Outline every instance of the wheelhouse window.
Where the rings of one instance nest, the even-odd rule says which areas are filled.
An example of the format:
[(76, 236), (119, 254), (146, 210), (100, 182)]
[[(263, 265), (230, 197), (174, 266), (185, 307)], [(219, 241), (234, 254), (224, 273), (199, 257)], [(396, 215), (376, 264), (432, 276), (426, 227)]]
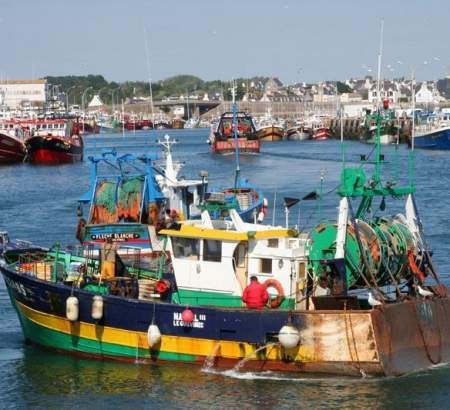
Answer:
[(268, 239), (268, 244), (266, 245), (270, 248), (278, 248), (279, 241), (278, 238), (271, 238), (273, 239)]
[(180, 238), (172, 237), (173, 250), (175, 259), (176, 258), (182, 259), (199, 260), (199, 240), (195, 239), (187, 238)]
[(215, 240), (204, 240), (203, 255), (203, 260), (205, 261), (216, 262), (221, 262), (222, 256), (222, 245), (221, 241)]
[(272, 264), (272, 259), (265, 258), (261, 258), (260, 261), (260, 269), (261, 273), (273, 273)]

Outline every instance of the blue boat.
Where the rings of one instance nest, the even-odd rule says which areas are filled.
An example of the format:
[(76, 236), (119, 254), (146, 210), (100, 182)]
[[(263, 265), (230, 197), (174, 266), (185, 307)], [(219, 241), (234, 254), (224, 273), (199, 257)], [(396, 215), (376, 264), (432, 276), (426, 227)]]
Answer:
[(416, 127), (414, 141), (414, 147), (416, 148), (436, 150), (450, 150), (450, 114), (441, 114), (439, 115), (429, 115), (424, 124), (420, 124)]
[[(255, 222), (255, 220), (261, 222), (264, 218), (266, 203), (262, 190), (240, 176), (239, 170), (233, 186), (227, 186), (216, 189), (208, 189), (207, 172), (201, 170), (202, 180), (190, 180), (183, 178), (179, 178), (178, 175), (184, 164), (173, 160), (172, 155), (172, 146), (178, 142), (167, 135), (162, 140), (158, 140), (159, 145), (163, 146), (165, 160), (163, 164), (159, 167), (155, 165), (156, 179), (162, 192), (168, 200), (168, 208), (174, 209), (182, 215), (184, 219), (195, 219), (200, 218), (201, 211), (199, 206), (202, 200), (202, 193), (205, 192), (205, 199), (214, 200), (231, 204), (245, 222)], [(217, 212), (212, 210), (213, 218), (218, 219), (222, 216)]]
[[(184, 220), (200, 218), (202, 202), (216, 202), (225, 203), (236, 209), (243, 220), (250, 222), (257, 220), (261, 223), (264, 218), (264, 208), (265, 202), (263, 193), (245, 180), (239, 177), (233, 187), (208, 192), (207, 173), (204, 173), (201, 180), (178, 179), (177, 174), (180, 168), (172, 159), (170, 147), (175, 142), (166, 137), (162, 145), (166, 147), (165, 166), (161, 167), (157, 163), (158, 158), (157, 154), (133, 155), (129, 154), (119, 155), (114, 151), (105, 151), (99, 156), (90, 156), (91, 170), (89, 190), (79, 198), (78, 214), (79, 218), (76, 237), (84, 247), (90, 247), (94, 252), (98, 252), (104, 242), (110, 239), (119, 245), (122, 257), (134, 257), (148, 254), (157, 257), (159, 251), (163, 251), (163, 244), (157, 233), (169, 223), (176, 223)], [(228, 219), (230, 216), (212, 211), (217, 219)], [(86, 218), (83, 217), (84, 208), (88, 208)]]

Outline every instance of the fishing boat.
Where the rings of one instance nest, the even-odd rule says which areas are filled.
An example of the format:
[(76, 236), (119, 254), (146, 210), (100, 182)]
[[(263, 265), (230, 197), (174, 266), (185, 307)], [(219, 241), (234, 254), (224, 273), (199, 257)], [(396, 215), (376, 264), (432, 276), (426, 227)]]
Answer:
[(185, 128), (185, 121), (183, 119), (179, 118), (176, 118), (172, 120), (171, 124), (171, 128), (174, 129), (181, 129)]
[(267, 142), (272, 141), (278, 141), (282, 140), (285, 134), (284, 126), (277, 121), (272, 115), (270, 106), (265, 114), (265, 115), (258, 119), (257, 124), (257, 138), (261, 141)]
[(311, 138), (312, 134), (312, 132), (309, 128), (304, 125), (296, 125), (286, 130), (286, 139), (289, 140), (303, 141)]
[(246, 154), (248, 153), (255, 154), (260, 152), (260, 142), (256, 134), (256, 130), (251, 116), (244, 112), (236, 112), (237, 136), (234, 135), (233, 122), (233, 112), (224, 112), (221, 116), (217, 126), (211, 129), (211, 133), (208, 142), (211, 146), (212, 152), (219, 154), (232, 154), (236, 151), (236, 147), (238, 147), (240, 152)]
[(326, 140), (330, 138), (331, 136), (331, 131), (328, 127), (320, 126), (318, 127), (313, 129), (312, 139), (318, 141), (322, 140)]
[(66, 122), (65, 120), (55, 120), (62, 126), (55, 128), (44, 127), (36, 128), (35, 132), (25, 141), (29, 161), (34, 164), (54, 165), (58, 164), (79, 162), (83, 160), (83, 140), (80, 134), (81, 132), (79, 123)]
[(267, 142), (280, 141), (283, 139), (285, 133), (283, 128), (281, 126), (277, 126), (277, 125), (272, 124), (270, 125), (264, 125), (260, 127), (257, 131), (257, 138), (261, 141)]
[(148, 130), (153, 128), (153, 124), (150, 119), (141, 119), (135, 116), (125, 116), (124, 124), (123, 125), (125, 129), (130, 130)]
[(154, 125), (154, 129), (160, 130), (165, 129), (171, 129), (171, 125), (169, 121), (166, 121), (162, 119), (157, 119), (159, 120), (155, 120), (153, 124)]
[(24, 161), (26, 154), (26, 147), (22, 137), (14, 136), (0, 130), (0, 164), (8, 164), (20, 162)]
[[(414, 197), (415, 184), (409, 171), (406, 185), (384, 177), (383, 168), (385, 163), (380, 142), (382, 115), (378, 115), (375, 157), (358, 166), (342, 161), (337, 222), (322, 222), (309, 232), (300, 232), (284, 227), (243, 222), (233, 205), (217, 200), (203, 202), (201, 218), (182, 222), (158, 231), (163, 237), (160, 263), (149, 267), (122, 262), (115, 254), (113, 277), (104, 277), (108, 260), (84, 252), (70, 253), (55, 246), (45, 252), (25, 251), (13, 254), (3, 252), (4, 261), (0, 266), (11, 301), (19, 317), (23, 333), (28, 342), (68, 354), (149, 364), (169, 361), (242, 371), (250, 370), (307, 373), (326, 373), (357, 376), (376, 375), (396, 376), (425, 369), (450, 360), (450, 300), (447, 289), (440, 280), (422, 230), (422, 224)], [(271, 295), (266, 309), (249, 309), (241, 299), (254, 275)], [(386, 208), (388, 198), (404, 199), (404, 214), (390, 215)], [(147, 206), (147, 201), (143, 196), (132, 201)], [(296, 201), (288, 200), (286, 204), (286, 217), (290, 206)], [(220, 219), (210, 217), (214, 211), (220, 211)], [(116, 192), (121, 182), (116, 180), (112, 190)], [(380, 209), (375, 218), (372, 211), (378, 204)], [(373, 167), (369, 176), (363, 166)]]
[[(382, 144), (391, 144), (397, 141), (399, 137), (399, 132), (400, 130), (395, 117), (395, 112), (389, 108), (389, 101), (384, 99), (381, 112), (384, 118), (384, 119), (381, 131), (380, 142)], [(373, 144), (375, 143), (377, 132), (377, 114), (368, 112), (365, 117), (363, 128), (363, 132), (361, 136), (361, 142)]]
[[(156, 181), (154, 172), (153, 163), (158, 157), (153, 154), (146, 154), (137, 156), (129, 154), (118, 155), (116, 151), (104, 151), (101, 155), (87, 157), (91, 163), (91, 171), (89, 187), (88, 191), (79, 198), (79, 204), (77, 212), (79, 219), (76, 236), (83, 246), (90, 247), (97, 252), (106, 239), (110, 238), (122, 248), (125, 254), (135, 255), (136, 251), (140, 255), (153, 255), (157, 241), (156, 228), (161, 226), (164, 216), (165, 198)], [(87, 216), (83, 217), (85, 211), (87, 207)]]
[(415, 129), (414, 144), (416, 148), (436, 150), (450, 150), (450, 115), (443, 113), (442, 114), (427, 117), (424, 123), (420, 124), (419, 123)]
[[(201, 179), (197, 180), (192, 180), (184, 178), (179, 178), (179, 173), (185, 164), (178, 161), (174, 161), (172, 155), (172, 147), (178, 142), (166, 135), (164, 139), (158, 140), (158, 144), (163, 148), (164, 163), (159, 167), (154, 166), (156, 180), (163, 194), (167, 198), (166, 206), (176, 211), (182, 219), (193, 219), (200, 218), (200, 206), (202, 199), (207, 198), (220, 198), (220, 200), (234, 205), (238, 213), (243, 220), (249, 222), (258, 220), (262, 222), (267, 211), (267, 202), (261, 189), (255, 186), (245, 179), (240, 177), (240, 169), (235, 185), (218, 188), (210, 188), (207, 180), (208, 172), (203, 170), (200, 173)], [(237, 169), (241, 168), (238, 164), (239, 158), (239, 153), (237, 153)], [(219, 216), (218, 212), (213, 212), (213, 216)]]

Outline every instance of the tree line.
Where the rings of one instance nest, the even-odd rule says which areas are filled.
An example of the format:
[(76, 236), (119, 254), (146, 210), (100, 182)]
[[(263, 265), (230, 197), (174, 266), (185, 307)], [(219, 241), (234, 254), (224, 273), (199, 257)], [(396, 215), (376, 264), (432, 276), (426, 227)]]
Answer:
[[(99, 94), (102, 101), (106, 104), (120, 104), (122, 100), (133, 98), (148, 98), (150, 95), (150, 86), (149, 82), (143, 81), (126, 81), (121, 83), (113, 81), (109, 82), (101, 75), (94, 75), (78, 76), (71, 75), (67, 76), (49, 76), (45, 77), (49, 85), (50, 92), (54, 94), (60, 93), (64, 93), (68, 100), (69, 104), (81, 104), (82, 95), (85, 91), (86, 102), (90, 100), (94, 94)], [(193, 75), (178, 75), (161, 80), (152, 83), (152, 90), (153, 98), (157, 100), (173, 96), (197, 95), (201, 97), (205, 94), (211, 96), (216, 95), (227, 100), (231, 99), (231, 83), (228, 81), (214, 80), (210, 81), (205, 81)], [(241, 99), (246, 92), (246, 88), (250, 83), (262, 85), (270, 78), (266, 77), (254, 77), (250, 79), (245, 79), (241, 78), (236, 80), (237, 91), (236, 95), (237, 99)]]

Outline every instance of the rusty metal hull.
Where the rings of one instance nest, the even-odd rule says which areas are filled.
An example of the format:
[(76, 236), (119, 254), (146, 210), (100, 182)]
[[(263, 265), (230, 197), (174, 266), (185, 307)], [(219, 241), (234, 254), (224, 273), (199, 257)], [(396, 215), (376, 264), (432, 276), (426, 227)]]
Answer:
[[(69, 353), (108, 359), (136, 361), (152, 363), (167, 361), (202, 364), (208, 361), (218, 367), (229, 368), (239, 363), (239, 369), (272, 370), (305, 373), (326, 373), (346, 375), (378, 375), (394, 376), (426, 369), (433, 365), (450, 362), (450, 298), (417, 299), (385, 305), (372, 310), (312, 310), (308, 311), (262, 310), (192, 306), (197, 318), (196, 326), (186, 327), (180, 320), (183, 307), (177, 304), (161, 302), (151, 303), (144, 301), (104, 295), (104, 317), (100, 322), (91, 318), (92, 293), (65, 285), (41, 280), (0, 265), (11, 300), (17, 310), (26, 339), (37, 344)], [(299, 330), (300, 342), (294, 349), (284, 349), (277, 341), (278, 332), (287, 322)], [(155, 350), (148, 347), (147, 332), (153, 314), (162, 335), (161, 345)], [(72, 293), (79, 299), (80, 312), (78, 321), (70, 323), (65, 314), (65, 302)]]

